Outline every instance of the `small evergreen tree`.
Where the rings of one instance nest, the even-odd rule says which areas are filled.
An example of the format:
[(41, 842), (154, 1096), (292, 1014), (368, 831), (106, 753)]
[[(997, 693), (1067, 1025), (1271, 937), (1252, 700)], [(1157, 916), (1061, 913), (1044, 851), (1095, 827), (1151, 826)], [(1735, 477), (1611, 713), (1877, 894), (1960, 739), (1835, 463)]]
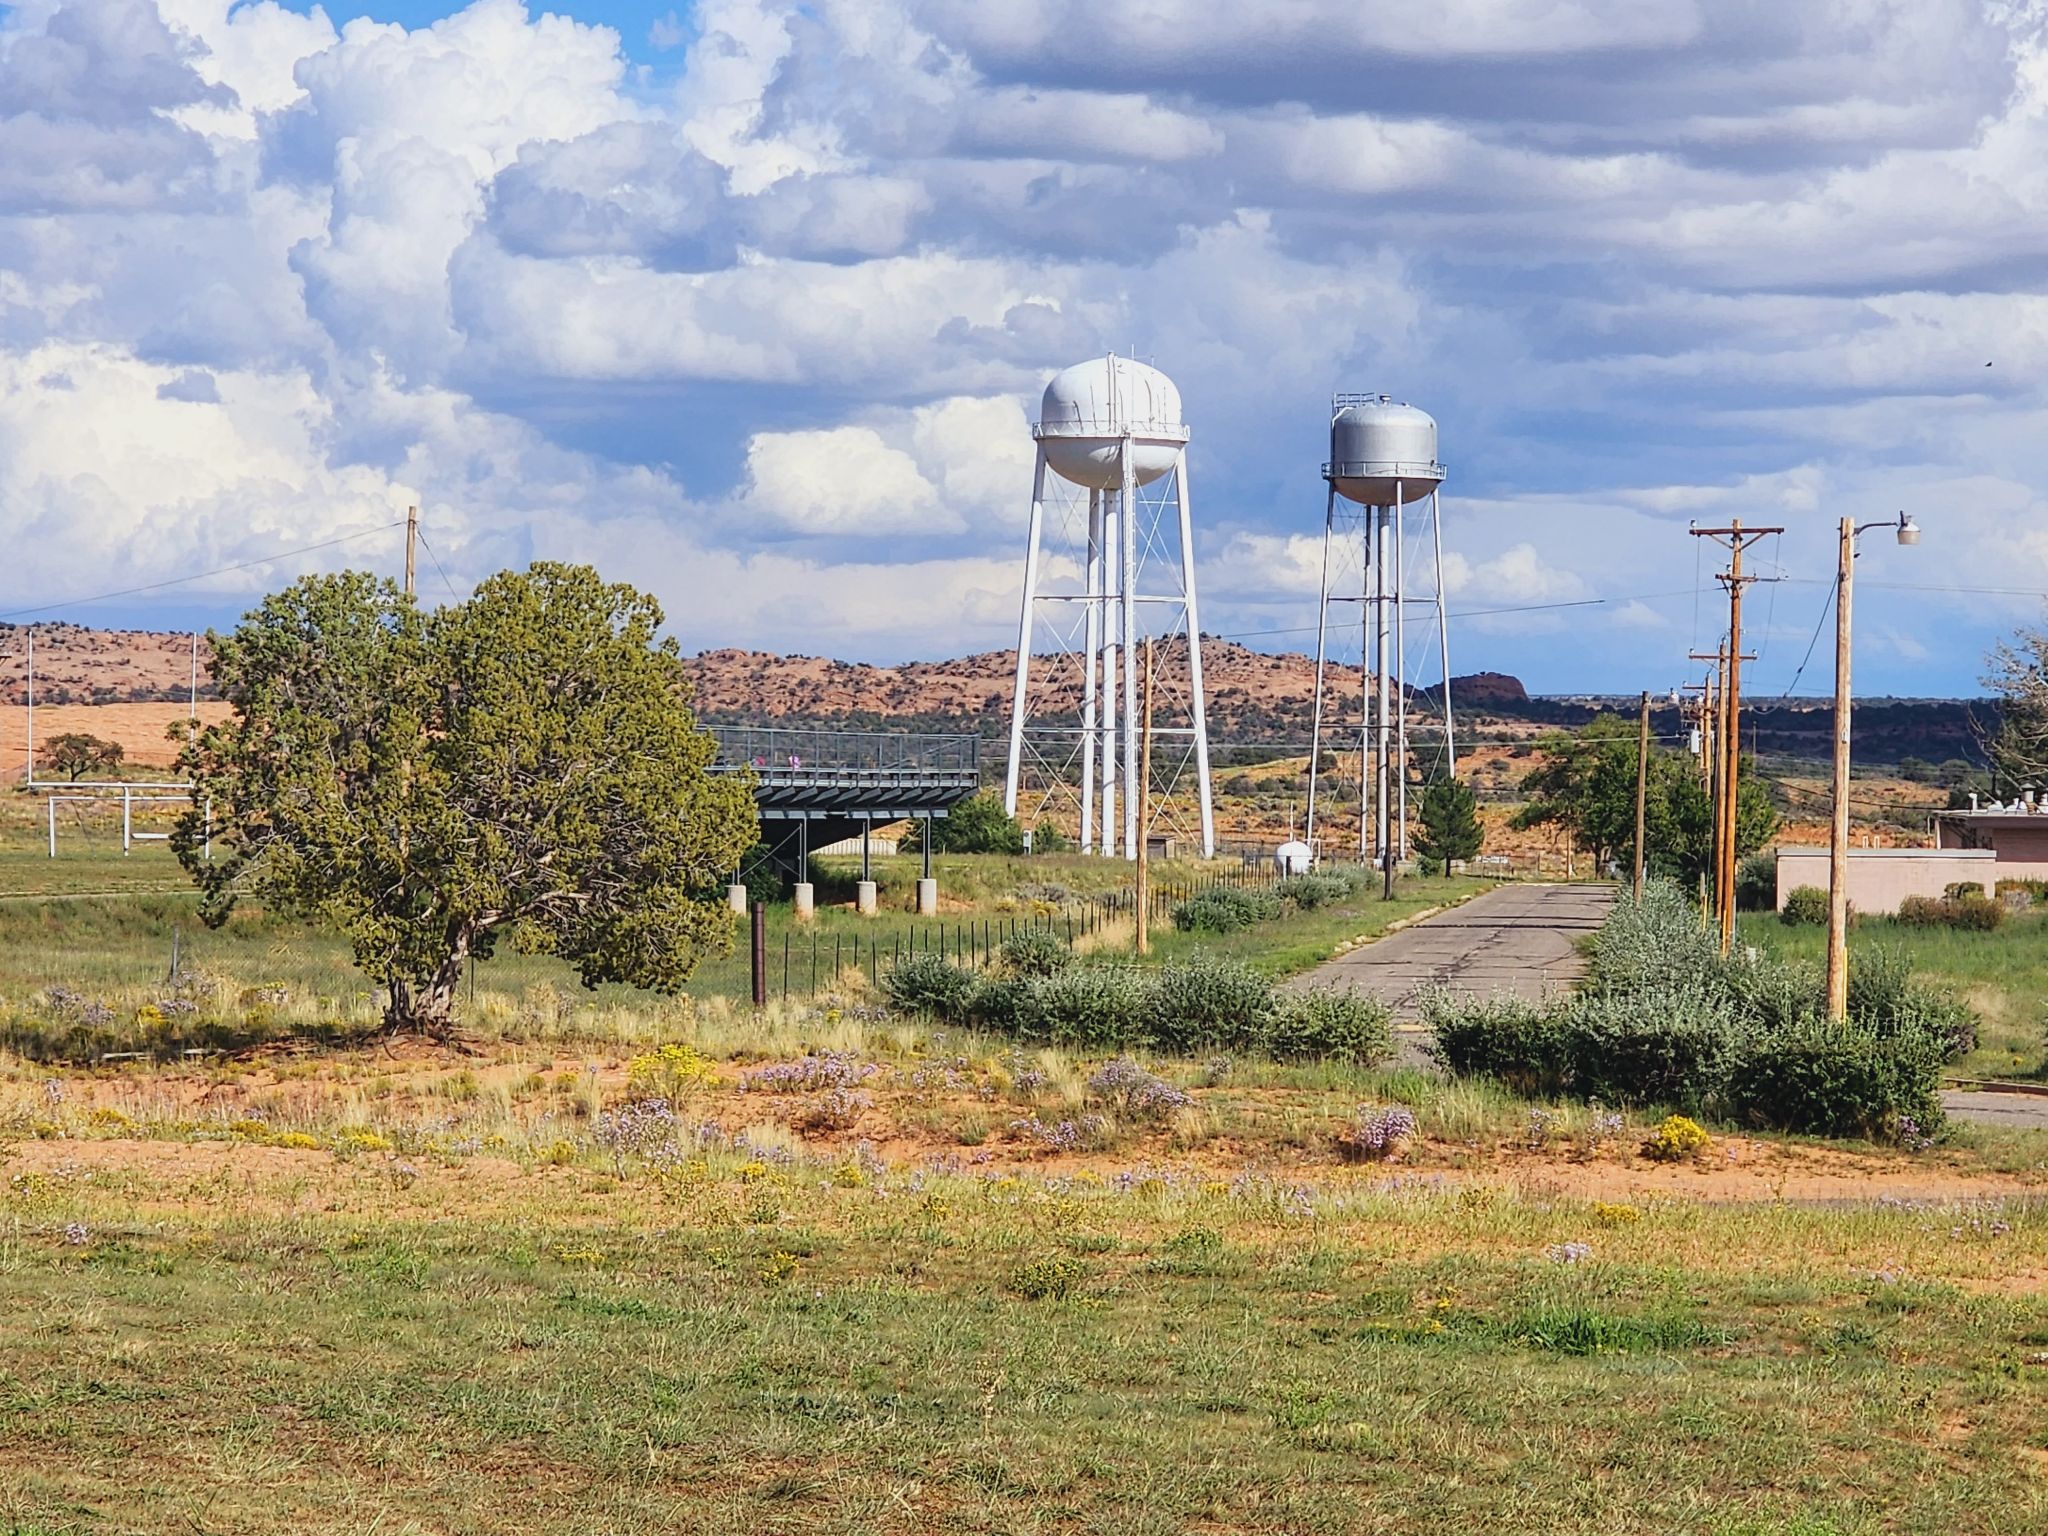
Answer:
[(1449, 861), (1473, 859), (1482, 849), (1484, 832), (1478, 817), (1476, 796), (1468, 784), (1454, 779), (1442, 779), (1427, 786), (1420, 808), (1420, 826), (1414, 845), (1421, 856), (1448, 869)]

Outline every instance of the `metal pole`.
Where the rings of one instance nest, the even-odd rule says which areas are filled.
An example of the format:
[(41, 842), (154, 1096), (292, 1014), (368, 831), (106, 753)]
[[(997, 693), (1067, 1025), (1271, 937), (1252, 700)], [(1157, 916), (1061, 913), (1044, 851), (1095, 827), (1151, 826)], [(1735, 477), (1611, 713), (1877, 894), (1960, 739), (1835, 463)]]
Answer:
[(418, 507), (408, 505), (404, 567), (404, 593), (409, 598), (415, 595), (415, 549), (418, 533)]
[(1082, 709), (1082, 787), (1080, 852), (1087, 853), (1094, 851), (1096, 797), (1095, 768), (1098, 739), (1098, 704), (1097, 691), (1102, 625), (1101, 603), (1103, 512), (1101, 491), (1089, 490), (1088, 541), (1085, 573), (1083, 694)]
[[(1203, 857), (1214, 856), (1215, 832), (1205, 694), (1202, 668), (1201, 645), (1186, 452), (1183, 448), (1176, 461), (1175, 476), (1177, 490), (1191, 696)], [(1149, 731), (1150, 717), (1148, 706), (1147, 725)]]
[(190, 689), (188, 707), (188, 746), (196, 737), (197, 648), (197, 635), (195, 631), (191, 636), (190, 673)]
[(1118, 547), (1124, 510), (1119, 500), (1112, 500), (1112, 492), (1103, 492), (1104, 523), (1102, 628), (1101, 741), (1100, 768), (1101, 776), (1099, 853), (1106, 857), (1115, 855), (1117, 839), (1116, 798), (1117, 784), (1119, 608), (1120, 565), (1111, 556)]
[(1016, 813), (1022, 752), (1027, 687), (1042, 525), (1046, 461), (1042, 446), (1035, 456), (1032, 497), (1029, 516), (1023, 591), (1020, 606), (1019, 637), (1017, 646), (1009, 754), (1005, 785), (1005, 814), (1014, 817)]
[(124, 786), (122, 795), (123, 813), (123, 848), (124, 856), (132, 852), (132, 791)]
[(1637, 782), (1636, 786), (1633, 888), (1635, 899), (1640, 903), (1644, 893), (1645, 871), (1645, 836), (1649, 747), (1650, 700), (1648, 691), (1641, 694), (1639, 726)]
[(26, 783), (33, 787), (35, 750), (34, 741), (34, 625), (27, 628), (26, 677)]
[(1829, 1019), (1840, 1021), (1847, 1015), (1848, 969), (1847, 940), (1848, 914), (1847, 863), (1850, 822), (1852, 607), (1855, 531), (1852, 518), (1841, 520), (1838, 562), (1835, 702), (1829, 874), (1829, 908), (1826, 967), (1826, 1006)]
[(1397, 859), (1405, 860), (1407, 853), (1407, 828), (1408, 764), (1407, 723), (1409, 696), (1409, 676), (1406, 663), (1405, 630), (1405, 563), (1404, 488), (1398, 480), (1394, 518), (1394, 619), (1396, 675), (1395, 716), (1397, 790), (1394, 849)]
[(1359, 794), (1360, 798), (1359, 863), (1368, 863), (1371, 846), (1373, 795), (1371, 745), (1374, 714), (1373, 658), (1375, 513), (1368, 507), (1360, 513), (1361, 529), (1361, 717)]
[(1456, 774), (1456, 758), (1451, 697), (1451, 669), (1448, 657), (1448, 639), (1447, 614), (1443, 588), (1443, 568), (1439, 492), (1432, 490), (1430, 515), (1434, 553), (1436, 602), (1443, 676), (1442, 709), (1444, 720), (1447, 772), (1452, 779)]
[(48, 843), (49, 857), (53, 860), (56, 856), (57, 833), (55, 808), (56, 797), (51, 795), (46, 802), (48, 821)]
[(1138, 768), (1137, 711), (1137, 597), (1136, 586), (1138, 499), (1136, 491), (1133, 439), (1126, 433), (1121, 447), (1123, 518), (1121, 528), (1124, 673), (1123, 678), (1123, 714), (1126, 722), (1123, 743), (1125, 857), (1136, 859), (1136, 843), (1141, 834), (1137, 789), (1133, 787)]
[(1377, 707), (1374, 732), (1376, 812), (1375, 820), (1376, 854), (1385, 871), (1387, 894), (1391, 895), (1392, 869), (1390, 748), (1391, 744), (1391, 639), (1388, 579), (1388, 542), (1392, 527), (1392, 508), (1378, 508), (1378, 542), (1375, 554), (1375, 607), (1377, 683)]
[(1334, 536), (1334, 511), (1336, 492), (1333, 482), (1328, 491), (1318, 614), (1314, 697), (1312, 709), (1312, 730), (1305, 826), (1303, 841), (1313, 850), (1315, 843), (1316, 781), (1319, 770), (1320, 741), (1324, 700), (1327, 620), (1330, 601), (1329, 579), (1331, 546)]
[(1148, 635), (1144, 645), (1144, 675), (1141, 764), (1135, 799), (1138, 825), (1135, 878), (1135, 952), (1141, 957), (1149, 953), (1148, 915), (1149, 911), (1148, 871), (1149, 861), (1149, 827), (1154, 676), (1153, 641)]

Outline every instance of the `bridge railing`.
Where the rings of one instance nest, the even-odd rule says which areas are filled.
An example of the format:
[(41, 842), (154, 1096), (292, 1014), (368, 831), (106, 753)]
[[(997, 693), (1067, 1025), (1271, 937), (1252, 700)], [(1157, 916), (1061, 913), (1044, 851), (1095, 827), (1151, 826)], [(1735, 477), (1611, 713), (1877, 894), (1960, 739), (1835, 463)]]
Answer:
[(760, 775), (847, 775), (978, 780), (981, 742), (978, 736), (777, 727), (712, 726), (720, 745), (718, 764), (728, 768), (751, 767)]

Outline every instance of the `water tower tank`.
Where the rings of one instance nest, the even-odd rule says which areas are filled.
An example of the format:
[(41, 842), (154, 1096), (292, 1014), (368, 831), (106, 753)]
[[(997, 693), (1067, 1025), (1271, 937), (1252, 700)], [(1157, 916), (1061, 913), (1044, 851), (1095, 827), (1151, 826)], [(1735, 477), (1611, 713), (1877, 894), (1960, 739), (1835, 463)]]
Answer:
[(1113, 490), (1122, 486), (1121, 446), (1124, 436), (1131, 436), (1134, 479), (1143, 486), (1171, 471), (1190, 434), (1182, 421), (1180, 394), (1167, 375), (1142, 363), (1112, 355), (1071, 366), (1056, 374), (1044, 390), (1040, 422), (1033, 428), (1050, 468), (1065, 480), (1094, 489)]
[(1407, 503), (1426, 499), (1444, 477), (1444, 467), (1436, 461), (1437, 425), (1428, 413), (1384, 395), (1357, 396), (1341, 395), (1335, 400), (1331, 426), (1331, 457), (1324, 474), (1342, 497), (1370, 506), (1391, 506), (1398, 497)]

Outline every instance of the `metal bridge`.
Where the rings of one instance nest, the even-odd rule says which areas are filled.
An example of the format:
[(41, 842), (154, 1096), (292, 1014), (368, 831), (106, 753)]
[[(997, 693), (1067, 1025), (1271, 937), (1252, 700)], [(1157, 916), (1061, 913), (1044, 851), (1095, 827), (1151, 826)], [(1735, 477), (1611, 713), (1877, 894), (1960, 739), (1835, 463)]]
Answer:
[(773, 727), (712, 726), (721, 748), (713, 772), (751, 772), (763, 839), (781, 861), (801, 870), (810, 850), (860, 834), (874, 824), (942, 817), (980, 787), (980, 737), (973, 735), (942, 735)]

